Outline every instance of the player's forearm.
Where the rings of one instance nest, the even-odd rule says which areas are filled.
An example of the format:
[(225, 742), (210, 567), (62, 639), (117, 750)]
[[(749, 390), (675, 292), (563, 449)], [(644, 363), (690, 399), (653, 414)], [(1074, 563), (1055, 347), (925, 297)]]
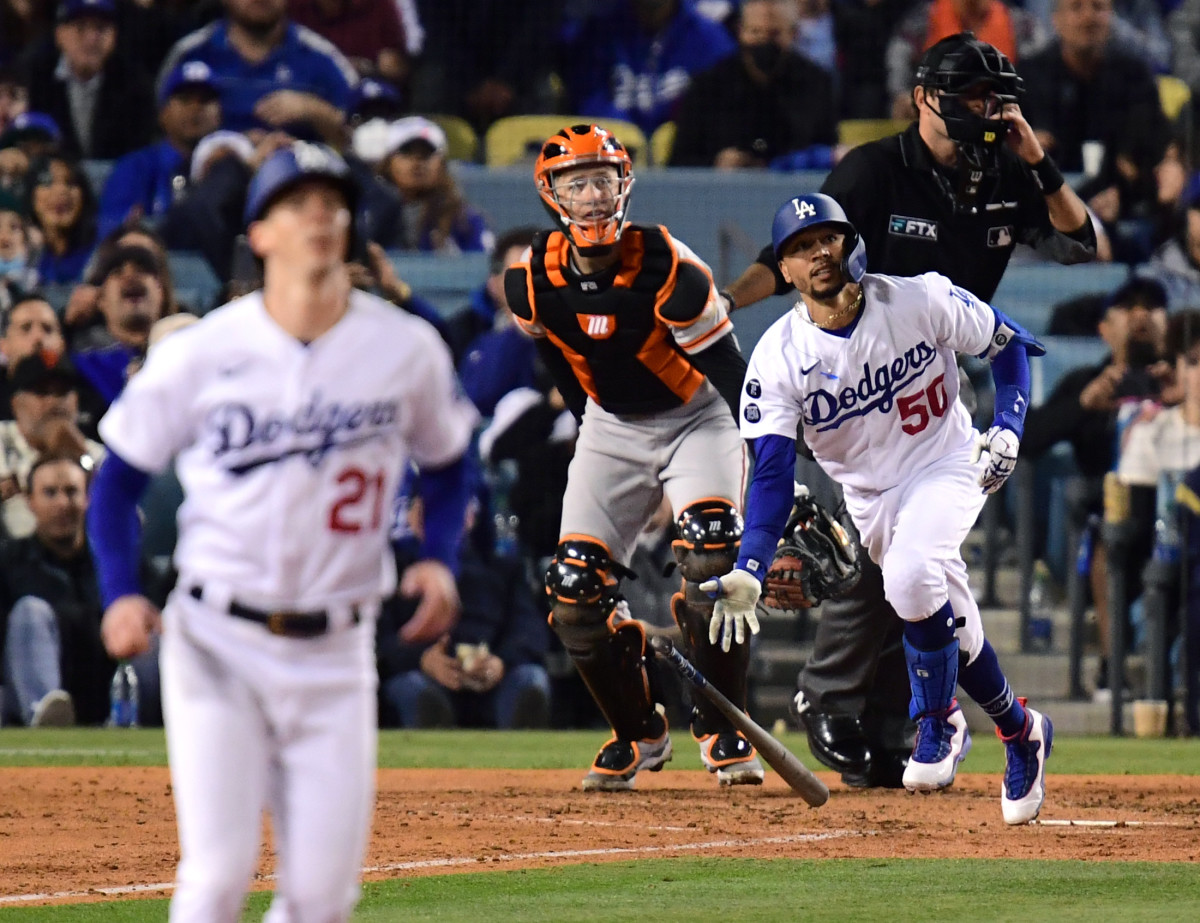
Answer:
[(1070, 186), (1064, 183), (1057, 191), (1045, 197), (1050, 219), (1055, 229), (1080, 241), (1090, 238), (1093, 248), (1095, 243), (1095, 236), (1091, 229), (1091, 222), (1084, 203)]
[(1010, 429), (1020, 438), (1023, 433), (1025, 416), (1028, 406), (1031, 379), (1026, 349), (1020, 342), (1013, 340), (992, 360), (992, 372), (995, 385), (995, 405), (994, 415), (996, 423)]
[(95, 562), (102, 601), (106, 607), (121, 596), (141, 594), (139, 567), (141, 544), (141, 528), (137, 505), (151, 477), (110, 451), (97, 473), (92, 488), (87, 516), (87, 531)]
[(794, 497), (795, 441), (782, 436), (769, 435), (754, 440), (755, 470), (748, 494), (745, 513), (745, 526), (736, 566), (753, 574), (761, 581), (765, 576), (790, 513)]
[(421, 494), (424, 505), (424, 533), (420, 555), (422, 559), (439, 560), (457, 575), (459, 568), (459, 549), (467, 506), (471, 496), (470, 483), (471, 465), (466, 455), (451, 464), (436, 470), (422, 469), (421, 474)]
[(756, 262), (749, 265), (740, 277), (723, 290), (729, 294), (734, 302), (730, 310), (751, 305), (773, 295), (776, 290), (776, 281), (770, 269), (761, 263)]

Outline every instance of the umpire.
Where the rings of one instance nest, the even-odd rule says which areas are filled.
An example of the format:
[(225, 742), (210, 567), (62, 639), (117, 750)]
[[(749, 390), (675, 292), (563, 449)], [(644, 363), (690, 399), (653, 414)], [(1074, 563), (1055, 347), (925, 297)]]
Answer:
[[(820, 190), (838, 200), (865, 241), (869, 272), (902, 275), (937, 271), (989, 302), (1018, 242), (1061, 264), (1094, 260), (1097, 240), (1086, 208), (1044, 150), (1018, 107), (1023, 83), (1007, 56), (967, 31), (941, 40), (927, 50), (918, 66), (913, 97), (919, 118), (903, 133), (853, 148), (827, 177)], [(901, 642), (901, 622), (884, 598), (882, 573), (863, 553), (864, 578), (849, 597), (824, 603), (812, 656), (798, 677), (797, 707), (815, 758), (837, 771), (848, 785), (899, 787), (909, 751), (908, 684)], [(733, 309), (788, 290), (769, 244), (741, 277), (722, 293)], [(810, 485), (840, 491), (835, 485), (813, 483), (823, 477), (814, 464)]]

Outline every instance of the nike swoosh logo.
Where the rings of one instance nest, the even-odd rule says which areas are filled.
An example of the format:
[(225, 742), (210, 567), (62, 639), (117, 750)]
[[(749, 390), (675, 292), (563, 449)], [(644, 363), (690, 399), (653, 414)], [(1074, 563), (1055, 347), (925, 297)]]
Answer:
[(813, 363), (810, 367), (801, 369), (801, 374), (806, 375), (810, 374), (813, 371), (820, 365), (820, 361), (818, 361)]

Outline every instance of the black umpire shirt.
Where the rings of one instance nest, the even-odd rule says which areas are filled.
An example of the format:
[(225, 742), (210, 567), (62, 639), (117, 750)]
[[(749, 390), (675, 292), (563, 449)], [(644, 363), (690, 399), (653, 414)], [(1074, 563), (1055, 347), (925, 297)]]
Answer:
[[(869, 271), (906, 277), (935, 270), (987, 302), (991, 300), (1017, 243), (1025, 243), (1053, 261), (1065, 264), (1091, 261), (1096, 255), (1096, 239), (1090, 221), (1071, 236), (1058, 231), (1052, 226), (1044, 197), (1030, 169), (1007, 149), (1002, 150), (999, 175), (982, 183), (975, 213), (956, 212), (953, 197), (955, 172), (937, 165), (913, 122), (905, 132), (859, 146), (849, 151), (824, 181), (820, 191), (837, 199), (865, 242)], [(772, 270), (776, 279), (776, 294), (785, 294), (793, 288), (784, 281), (769, 244), (757, 260)]]

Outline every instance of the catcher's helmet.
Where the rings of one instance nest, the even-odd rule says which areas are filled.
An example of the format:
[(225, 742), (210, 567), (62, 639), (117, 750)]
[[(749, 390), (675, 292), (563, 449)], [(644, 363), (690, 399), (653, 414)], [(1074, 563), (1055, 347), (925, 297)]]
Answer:
[[(611, 132), (598, 124), (566, 126), (548, 139), (543, 145), (534, 167), (535, 182), (544, 205), (569, 240), (585, 254), (613, 246), (619, 239), (628, 218), (630, 192), (634, 181), (632, 160), (627, 150)], [(614, 197), (612, 213), (598, 220), (583, 222), (573, 220), (554, 185), (554, 175), (567, 169), (611, 163), (618, 169), (618, 185)]]
[(263, 162), (251, 180), (246, 198), (244, 220), (247, 225), (262, 218), (276, 199), (300, 183), (315, 178), (323, 179), (338, 187), (346, 199), (349, 210), (353, 214), (358, 196), (358, 188), (345, 161), (337, 152), (322, 144), (298, 141), (275, 152)]
[(836, 227), (846, 236), (843, 249), (842, 272), (853, 282), (860, 282), (866, 272), (867, 260), (865, 244), (840, 204), (830, 196), (818, 192), (794, 197), (780, 206), (774, 217), (772, 228), (773, 253), (778, 260), (787, 241), (801, 231), (813, 226), (828, 224)]

